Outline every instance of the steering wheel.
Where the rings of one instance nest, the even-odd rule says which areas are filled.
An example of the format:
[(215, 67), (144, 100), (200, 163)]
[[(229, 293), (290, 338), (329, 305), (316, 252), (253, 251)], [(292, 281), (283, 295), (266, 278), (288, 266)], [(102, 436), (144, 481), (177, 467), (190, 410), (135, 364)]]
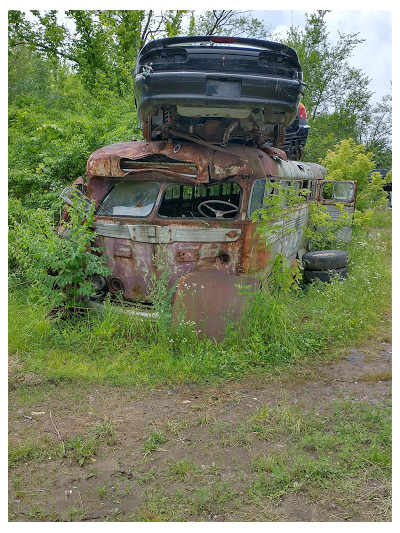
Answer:
[[(238, 207), (232, 203), (220, 200), (208, 200), (201, 202), (198, 206), (198, 210), (204, 217), (209, 218), (223, 218), (224, 215), (231, 213), (235, 213), (239, 212), (239, 207)], [(233, 208), (232, 209), (226, 210), (222, 210), (214, 208), (209, 204), (218, 204), (226, 206)], [(215, 216), (210, 216), (203, 212), (202, 207), (207, 207)]]

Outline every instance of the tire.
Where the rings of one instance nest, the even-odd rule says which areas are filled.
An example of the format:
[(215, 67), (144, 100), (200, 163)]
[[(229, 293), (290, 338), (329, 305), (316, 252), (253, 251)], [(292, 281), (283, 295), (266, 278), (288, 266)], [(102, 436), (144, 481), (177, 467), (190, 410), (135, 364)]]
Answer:
[(348, 267), (344, 267), (336, 269), (328, 270), (310, 270), (304, 269), (304, 278), (307, 282), (311, 282), (317, 278), (323, 282), (328, 282), (337, 275), (346, 280), (348, 273)]
[(308, 252), (302, 256), (302, 260), (304, 268), (309, 270), (316, 271), (321, 271), (334, 269), (338, 269), (346, 267), (348, 262), (348, 256), (347, 252), (340, 250), (327, 250), (323, 251)]

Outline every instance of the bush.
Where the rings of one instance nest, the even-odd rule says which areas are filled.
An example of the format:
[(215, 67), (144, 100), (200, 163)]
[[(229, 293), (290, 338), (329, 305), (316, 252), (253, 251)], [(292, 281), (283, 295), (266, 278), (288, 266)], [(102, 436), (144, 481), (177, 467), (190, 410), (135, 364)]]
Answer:
[(10, 225), (9, 242), (11, 274), (40, 286), (55, 305), (68, 304), (89, 295), (93, 290), (92, 278), (94, 274), (106, 275), (110, 270), (104, 266), (104, 259), (95, 253), (99, 250), (91, 246), (96, 235), (92, 230), (94, 214), (94, 206), (87, 214), (75, 204), (69, 208), (69, 221), (61, 223), (59, 234), (53, 224), (48, 213), (40, 209), (34, 210), (25, 209), (20, 201), (15, 199), (10, 201), (9, 208), (9, 221)]
[(327, 168), (328, 174), (327, 179), (332, 180), (346, 180), (357, 181), (357, 194), (356, 207), (362, 211), (368, 209), (378, 207), (386, 203), (386, 193), (383, 189), (383, 185), (391, 180), (391, 172), (384, 180), (379, 173), (370, 173), (376, 166), (373, 160), (373, 152), (367, 152), (364, 145), (358, 144), (352, 139), (347, 139), (336, 145), (334, 150), (329, 150), (325, 158), (321, 163)]

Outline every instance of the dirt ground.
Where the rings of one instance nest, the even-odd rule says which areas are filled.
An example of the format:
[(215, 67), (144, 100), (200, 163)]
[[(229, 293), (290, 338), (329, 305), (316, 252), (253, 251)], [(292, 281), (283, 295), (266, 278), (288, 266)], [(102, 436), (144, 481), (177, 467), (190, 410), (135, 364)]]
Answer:
[[(377, 342), (372, 346), (350, 350), (335, 361), (296, 368), (289, 373), (266, 378), (253, 377), (211, 386), (187, 384), (174, 389), (139, 390), (65, 383), (44, 383), (36, 376), (25, 376), (9, 393), (9, 428), (10, 448), (28, 448), (23, 460), (10, 467), (9, 498), (9, 521), (203, 521), (223, 522), (252, 521), (357, 521), (388, 520), (387, 497), (388, 485), (373, 479), (355, 481), (361, 492), (352, 500), (324, 488), (284, 492), (277, 501), (252, 497), (246, 491), (252, 474), (250, 466), (255, 458), (285, 452), (286, 440), (257, 439), (244, 422), (259, 413), (261, 407), (291, 406), (321, 417), (335, 400), (366, 401), (373, 406), (391, 397), (391, 343)], [(81, 435), (87, 450), (76, 444), (75, 453), (60, 450), (77, 435)], [(12, 361), (10, 367), (10, 374), (18, 362)], [(97, 438), (89, 441), (97, 427)]]

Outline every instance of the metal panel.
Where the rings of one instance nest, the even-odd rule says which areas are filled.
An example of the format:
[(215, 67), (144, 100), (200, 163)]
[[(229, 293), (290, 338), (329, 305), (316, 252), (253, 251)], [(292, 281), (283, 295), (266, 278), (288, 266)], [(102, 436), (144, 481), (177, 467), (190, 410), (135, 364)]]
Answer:
[(203, 228), (176, 226), (138, 225), (126, 225), (102, 223), (95, 223), (96, 231), (98, 235), (122, 239), (130, 239), (134, 241), (157, 244), (164, 244), (174, 242), (234, 242), (238, 240), (241, 234), (241, 229), (233, 228)]
[[(297, 208), (295, 212), (291, 213), (288, 219), (280, 223), (274, 224), (278, 232), (268, 239), (267, 244), (268, 242), (272, 245), (271, 258), (280, 253), (287, 259), (291, 259), (295, 257), (302, 243), (304, 234), (304, 228), (307, 224), (308, 216), (308, 204), (305, 204)], [(281, 228), (279, 231), (279, 225)]]
[[(343, 226), (338, 233), (338, 238), (344, 242), (348, 243), (351, 241), (352, 233), (352, 228), (349, 226)], [(334, 205), (324, 204), (327, 210), (331, 219), (336, 220), (340, 217), (340, 212), (338, 208)], [(350, 214), (354, 213), (354, 207), (343, 206), (343, 212)]]
[(239, 288), (246, 287), (255, 292), (260, 285), (260, 281), (254, 278), (227, 274), (222, 272), (192, 272), (180, 278), (174, 303), (173, 314), (173, 321), (178, 324), (182, 322), (194, 322), (201, 334), (214, 338), (219, 341), (223, 339), (228, 323), (235, 322), (240, 328), (240, 322), (249, 300), (244, 292)]
[(326, 169), (320, 165), (313, 163), (309, 163), (293, 161), (278, 160), (278, 176), (283, 179), (300, 179), (304, 180), (315, 179), (315, 177), (322, 178), (327, 174)]

